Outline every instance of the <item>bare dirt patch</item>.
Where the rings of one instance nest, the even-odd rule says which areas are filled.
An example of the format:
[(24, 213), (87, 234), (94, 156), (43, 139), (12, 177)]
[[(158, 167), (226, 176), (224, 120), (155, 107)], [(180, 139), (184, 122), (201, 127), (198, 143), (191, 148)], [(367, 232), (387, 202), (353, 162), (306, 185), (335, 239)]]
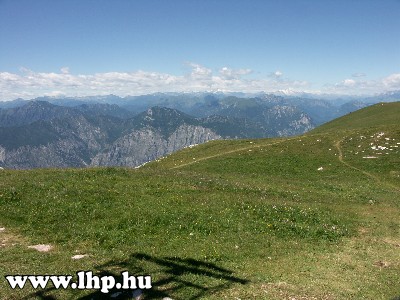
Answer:
[(388, 268), (390, 265), (390, 263), (385, 261), (380, 260), (380, 261), (375, 262), (374, 265), (381, 268)]
[(23, 242), (23, 238), (4, 227), (1, 227), (0, 225), (0, 248), (10, 247), (21, 244)]
[(369, 231), (369, 229), (364, 227), (359, 227), (358, 229), (358, 233), (362, 235), (367, 234)]
[(395, 247), (399, 247), (400, 249), (400, 240), (391, 239), (389, 238), (385, 238), (387, 239), (382, 240), (386, 243)]

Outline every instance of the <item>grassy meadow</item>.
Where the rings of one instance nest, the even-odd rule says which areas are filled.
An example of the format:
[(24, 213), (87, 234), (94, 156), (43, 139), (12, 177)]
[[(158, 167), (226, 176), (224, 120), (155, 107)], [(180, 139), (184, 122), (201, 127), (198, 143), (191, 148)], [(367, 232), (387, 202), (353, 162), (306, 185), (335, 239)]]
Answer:
[[(0, 299), (105, 299), (105, 295), (95, 290), (80, 291), (31, 288), (12, 290), (3, 278), (7, 274), (74, 274), (80, 270), (92, 270), (97, 274), (118, 274), (126, 270), (135, 275), (152, 275), (153, 289), (144, 292), (144, 299), (268, 299), (400, 299), (400, 294), (400, 103), (373, 106), (338, 119), (304, 135), (289, 138), (215, 141), (182, 150), (169, 156), (136, 169), (114, 168), (29, 170), (25, 171), (0, 170), (0, 248)], [(27, 246), (47, 243), (53, 247), (49, 252), (39, 252)], [(130, 294), (123, 293), (113, 299), (130, 299)], [(77, 254), (88, 255), (76, 261), (70, 258)]]

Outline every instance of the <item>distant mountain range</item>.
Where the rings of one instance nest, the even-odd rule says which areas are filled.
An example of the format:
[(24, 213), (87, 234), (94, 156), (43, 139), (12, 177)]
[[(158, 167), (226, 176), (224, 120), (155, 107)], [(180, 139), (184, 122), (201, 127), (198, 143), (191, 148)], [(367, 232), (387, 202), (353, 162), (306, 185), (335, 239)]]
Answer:
[(166, 155), (182, 148), (216, 139), (256, 138), (297, 135), (308, 131), (318, 125), (368, 105), (366, 102), (353, 101), (337, 105), (328, 101), (315, 99), (269, 95), (247, 98), (217, 94), (197, 93), (193, 94), (156, 94), (134, 97), (103, 96), (80, 98), (39, 98), (29, 102), (21, 99), (9, 102), (0, 102), (0, 168), (22, 169), (52, 167), (123, 166), (134, 167)]

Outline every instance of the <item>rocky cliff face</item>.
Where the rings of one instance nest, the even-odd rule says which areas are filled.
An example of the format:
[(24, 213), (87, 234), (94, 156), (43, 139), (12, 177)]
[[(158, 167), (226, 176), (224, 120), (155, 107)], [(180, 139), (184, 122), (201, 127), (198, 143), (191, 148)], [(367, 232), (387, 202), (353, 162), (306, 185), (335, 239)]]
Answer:
[(273, 130), (272, 134), (276, 134), (278, 136), (288, 136), (293, 135), (302, 134), (314, 128), (310, 117), (295, 107), (291, 106), (286, 106), (278, 105), (280, 106), (275, 106), (265, 111), (264, 116), (268, 123), (274, 124)]
[(0, 109), (0, 127), (9, 127), (26, 125), (41, 120), (64, 119), (76, 116), (78, 112), (74, 109), (66, 107), (58, 106), (49, 103), (45, 101), (31, 101), (22, 106), (8, 109)]
[[(200, 125), (197, 120), (178, 111), (159, 107), (150, 109), (134, 118), (127, 120), (95, 114), (91, 116), (84, 114), (79, 110), (67, 109), (39, 101), (38, 103), (29, 103), (25, 107), (3, 111), (4, 126), (0, 128), (0, 167), (14, 169), (23, 169), (57, 167), (116, 166), (124, 166), (135, 167), (142, 164), (193, 144), (199, 144), (214, 139), (219, 139), (223, 137), (211, 129)], [(54, 111), (54, 119), (50, 113)], [(12, 117), (14, 112), (15, 121)], [(18, 118), (23, 116), (23, 120)]]
[(6, 150), (5, 148), (0, 146), (0, 163), (4, 164), (5, 158)]
[(159, 107), (150, 108), (132, 118), (118, 118), (116, 114), (126, 115), (124, 111), (115, 106), (104, 106), (100, 105), (86, 106), (79, 109), (54, 105), (43, 101), (31, 102), (21, 107), (0, 110), (0, 167), (15, 169), (22, 169), (56, 167), (119, 166), (135, 167), (188, 146), (222, 138), (252, 138), (289, 135), (303, 133), (312, 128), (311, 120), (307, 115), (295, 107), (278, 105), (271, 107), (261, 107), (255, 100), (249, 102), (235, 98), (229, 100), (228, 105), (222, 106), (223, 115), (197, 119), (175, 109)]
[(91, 158), (96, 154), (104, 147), (107, 134), (97, 126), (91, 123), (82, 116), (77, 116), (62, 120), (53, 120), (43, 123), (42, 122), (21, 126), (14, 130), (17, 136), (6, 136), (8, 132), (14, 128), (8, 128), (0, 130), (0, 141), (2, 140), (5, 145), (0, 148), (0, 166), (13, 169), (47, 168), (48, 167), (82, 167), (90, 164)]
[(6, 168), (13, 169), (51, 168), (83, 167), (87, 165), (87, 159), (89, 155), (87, 148), (84, 142), (71, 139), (64, 139), (46, 145), (34, 146), (23, 146), (9, 151), (5, 151), (4, 155), (4, 159), (1, 163), (1, 166)]
[(222, 139), (222, 136), (219, 135), (212, 130), (201, 126), (187, 125), (182, 125), (175, 130), (167, 140), (166, 154), (168, 154), (191, 145), (200, 144), (212, 140)]
[(94, 157), (91, 163), (92, 166), (127, 166), (134, 167), (166, 155), (190, 145), (198, 144), (206, 142), (210, 140), (221, 139), (222, 137), (211, 130), (203, 127), (184, 124), (178, 127), (171, 135), (166, 138), (163, 134), (156, 129), (151, 127), (147, 127), (139, 130), (135, 130), (117, 140), (109, 147)]

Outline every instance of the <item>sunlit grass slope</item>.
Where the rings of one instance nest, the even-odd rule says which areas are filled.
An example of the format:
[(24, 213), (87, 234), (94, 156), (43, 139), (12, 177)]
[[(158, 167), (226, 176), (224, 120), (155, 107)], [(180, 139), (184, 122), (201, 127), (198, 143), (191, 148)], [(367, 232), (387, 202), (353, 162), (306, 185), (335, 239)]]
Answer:
[(347, 115), (331, 121), (313, 130), (311, 133), (316, 133), (321, 132), (321, 133), (338, 130), (342, 130), (365, 129), (373, 127), (393, 125), (400, 125), (400, 102), (392, 102), (390, 103), (379, 103), (371, 106), (365, 109), (362, 109)]
[[(0, 226), (5, 228), (0, 234), (1, 243), (0, 274), (73, 274), (79, 270), (92, 270), (100, 274), (117, 274), (127, 269), (132, 274), (149, 274), (153, 276), (153, 289), (144, 293), (144, 299), (159, 299), (166, 297), (178, 299), (394, 299), (400, 296), (400, 207), (399, 203), (400, 177), (400, 129), (397, 124), (399, 103), (373, 106), (346, 116), (306, 135), (292, 138), (227, 141), (216, 141), (186, 149), (137, 169), (107, 168), (102, 169), (9, 171), (0, 171)], [(12, 290), (1, 280), (0, 289), (5, 299), (35, 298), (42, 299), (104, 299), (104, 295), (94, 291), (62, 290)], [(34, 244), (50, 244), (54, 248), (48, 252), (38, 252), (26, 247)], [(77, 254), (89, 254), (79, 261), (70, 259)], [(126, 293), (111, 299), (129, 299)], [(375, 123), (374, 115), (380, 119)]]

